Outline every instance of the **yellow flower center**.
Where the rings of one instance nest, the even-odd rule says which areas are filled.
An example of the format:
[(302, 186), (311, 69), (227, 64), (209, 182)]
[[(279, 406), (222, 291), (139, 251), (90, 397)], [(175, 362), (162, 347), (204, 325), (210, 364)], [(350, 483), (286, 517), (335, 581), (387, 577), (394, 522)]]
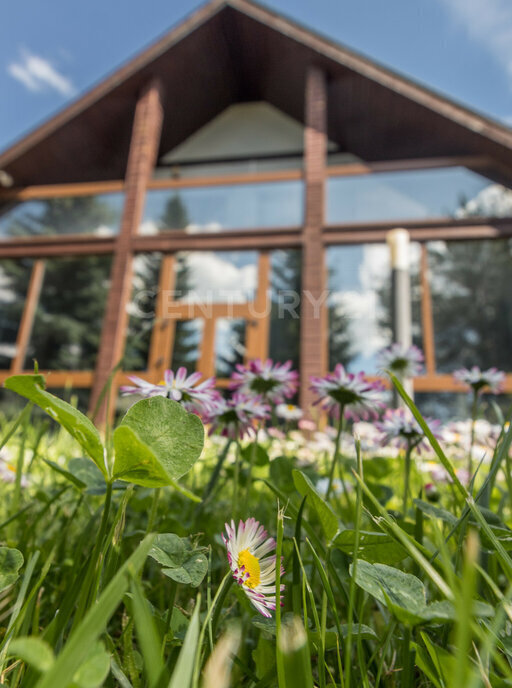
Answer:
[(287, 404), (287, 408), (289, 411), (293, 411), (295, 408), (295, 406), (293, 404), (289, 404), (288, 406)]
[(258, 586), (260, 582), (260, 567), (258, 558), (253, 555), (247, 548), (239, 553), (238, 560), (238, 568), (244, 567), (245, 571), (249, 574), (249, 578), (243, 584), (252, 589)]

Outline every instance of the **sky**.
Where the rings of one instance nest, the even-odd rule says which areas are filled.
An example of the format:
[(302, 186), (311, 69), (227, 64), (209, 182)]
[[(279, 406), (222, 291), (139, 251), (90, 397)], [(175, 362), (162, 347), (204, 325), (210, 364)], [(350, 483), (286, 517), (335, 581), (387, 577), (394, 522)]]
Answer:
[[(483, 113), (512, 125), (512, 0), (314, 0), (267, 0), (266, 5), (316, 30)], [(0, 151), (84, 92), (173, 26), (201, 4), (193, 0), (90, 0), (86, 3), (75, 0), (26, 0), (6, 3), (0, 31)]]

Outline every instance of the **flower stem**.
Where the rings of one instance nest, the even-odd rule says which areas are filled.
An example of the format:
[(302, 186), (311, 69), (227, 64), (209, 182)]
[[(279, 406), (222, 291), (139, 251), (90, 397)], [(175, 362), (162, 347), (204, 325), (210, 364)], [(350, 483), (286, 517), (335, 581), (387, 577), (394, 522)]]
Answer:
[(259, 426), (257, 426), (255, 438), (251, 446), (251, 450), (249, 454), (249, 464), (247, 476), (246, 499), (246, 503), (249, 503), (252, 484), (252, 476), (253, 466), (255, 462), (258, 446), (258, 440)]
[(338, 463), (339, 451), (344, 422), (344, 405), (340, 405), (339, 409), (340, 413), (338, 423), (337, 434), (335, 444), (334, 452), (332, 461), (331, 466), (328, 485), (325, 497), (326, 501), (328, 500), (331, 492), (333, 483), (334, 475), (337, 463)]
[(409, 440), (407, 448), (405, 455), (404, 466), (404, 483), (403, 506), (403, 517), (405, 521), (407, 511), (409, 491), (410, 474), (411, 466), (411, 455), (413, 446)]
[(475, 438), (475, 434), (476, 424), (478, 409), (478, 391), (475, 389), (473, 392), (472, 412), (471, 419), (471, 429), (470, 444), (467, 467), (468, 473), (468, 482), (470, 482), (472, 477), (472, 457)]
[(239, 479), (240, 475), (241, 453), (241, 447), (240, 442), (241, 441), (237, 440), (237, 447), (235, 461), (234, 477), (233, 492), (233, 502), (232, 509), (235, 520), (239, 517)]
[(161, 488), (155, 488), (153, 492), (153, 496), (152, 501), (151, 508), (147, 523), (146, 534), (150, 533), (153, 529), (156, 519), (158, 508), (158, 503), (161, 491)]

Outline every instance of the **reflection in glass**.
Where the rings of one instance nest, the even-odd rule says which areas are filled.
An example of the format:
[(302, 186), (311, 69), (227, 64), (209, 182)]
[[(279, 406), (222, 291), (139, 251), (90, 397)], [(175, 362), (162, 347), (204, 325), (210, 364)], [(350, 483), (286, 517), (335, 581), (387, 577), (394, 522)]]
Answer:
[(270, 280), (271, 302), (269, 350), (269, 357), (276, 361), (281, 362), (292, 360), (294, 369), (299, 367), (300, 340), (300, 306), (301, 284), (301, 251), (297, 249), (273, 251), (271, 255), (271, 269)]
[[(490, 215), (499, 214), (508, 216), (512, 215), (511, 192), (490, 182), (487, 178), (462, 167), (440, 169), (392, 172), (330, 178), (327, 185), (328, 191), (327, 213), (328, 223), (344, 223), (401, 219), (423, 219), (439, 217), (458, 217), (480, 213)], [(509, 199), (508, 203), (489, 203), (489, 195), (496, 194), (496, 189), (502, 189), (501, 195), (506, 195)]]
[(458, 420), (464, 420), (470, 417), (470, 412), (465, 395), (456, 393), (436, 392), (416, 392), (414, 396), (415, 403), (423, 416), (441, 420), (443, 423)]
[(0, 369), (9, 369), (16, 352), (16, 342), (18, 330), (24, 308), (26, 295), (31, 274), (33, 261), (28, 259), (18, 260), (0, 259)]
[(218, 161), (212, 161), (197, 163), (179, 163), (155, 168), (153, 177), (159, 179), (163, 178), (180, 179), (188, 179), (200, 177), (214, 177), (225, 175), (252, 174), (271, 171), (284, 171), (301, 169), (303, 164), (303, 156), (294, 156), (259, 158), (251, 158), (240, 160)]
[(184, 230), (189, 233), (206, 232), (218, 232), (223, 230), (274, 227), (301, 226), (303, 214), (303, 185), (301, 181), (288, 181), (267, 183), (227, 186), (214, 186), (199, 188), (148, 190), (146, 197), (146, 206), (140, 230), (140, 234), (152, 234), (167, 230)]
[(442, 372), (451, 372), (457, 368), (477, 365), (483, 368), (494, 366), (507, 371), (512, 371), (512, 301), (510, 279), (512, 273), (512, 239), (444, 242), (429, 242), (428, 247), (429, 273), (432, 297), (437, 371)]
[[(416, 392), (414, 400), (422, 415), (435, 419), (439, 419), (444, 423), (460, 420), (467, 421), (471, 416), (472, 396), (467, 394), (442, 392)], [(480, 409), (479, 416), (494, 424), (500, 422), (495, 413), (494, 405), (497, 404), (502, 413), (506, 418), (510, 408), (510, 398), (506, 395), (484, 395), (480, 396)]]
[(218, 318), (215, 323), (215, 375), (219, 378), (228, 378), (235, 370), (236, 365), (244, 362), (245, 348), (246, 321), (241, 319)]
[(175, 300), (203, 303), (241, 303), (249, 301), (254, 298), (257, 286), (257, 275), (258, 253), (254, 251), (194, 251), (176, 253), (175, 268), (176, 272), (175, 291)]
[(370, 374), (377, 373), (376, 354), (384, 347), (391, 343), (391, 332), (389, 326), (389, 294), (390, 272), (388, 247), (384, 244), (369, 244), (367, 245), (349, 245), (330, 247), (327, 251), (328, 283), (329, 294), (328, 303), (329, 325), (329, 369), (332, 370), (337, 363), (341, 363), (352, 372), (364, 371)]
[(117, 233), (119, 229), (124, 197), (122, 192), (90, 196), (86, 196), (32, 200), (0, 205), (0, 238), (12, 238), (28, 236), (71, 234), (92, 234), (100, 236), (109, 236)]
[(87, 257), (59, 259), (47, 259), (42, 289), (35, 315), (32, 332), (25, 362), (25, 368), (32, 368), (32, 359), (36, 358), (42, 370), (89, 370), (94, 369), (100, 338), (105, 305), (108, 292), (111, 260), (111, 256), (87, 256)]
[[(410, 244), (409, 256), (411, 312), (412, 343), (423, 351), (422, 311), (421, 313), (421, 274), (420, 270), (421, 262), (421, 246), (417, 241)], [(391, 291), (391, 273), (379, 292), (379, 299), (382, 310), (381, 326), (392, 336), (393, 325), (392, 321), (391, 300), (392, 296)]]
[(134, 257), (133, 270), (133, 286), (131, 298), (128, 308), (129, 317), (123, 363), (123, 370), (143, 370), (147, 369), (152, 330), (155, 323), (156, 303), (162, 254), (156, 253), (140, 254)]
[(191, 320), (181, 320), (176, 322), (171, 363), (171, 369), (175, 371), (181, 366), (186, 367), (189, 372), (195, 371), (199, 360), (202, 337), (204, 325), (204, 320), (200, 319), (193, 319)]

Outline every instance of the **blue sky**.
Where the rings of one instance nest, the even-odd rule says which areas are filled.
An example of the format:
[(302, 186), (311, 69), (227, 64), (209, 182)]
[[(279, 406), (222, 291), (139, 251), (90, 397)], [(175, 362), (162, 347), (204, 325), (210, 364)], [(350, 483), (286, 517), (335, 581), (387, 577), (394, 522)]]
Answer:
[[(397, 70), (497, 119), (512, 123), (512, 0), (314, 0), (267, 0), (267, 5)], [(122, 0), (90, 0), (86, 3), (67, 0), (8, 2), (0, 30), (0, 149), (4, 148), (97, 82), (193, 10), (199, 3), (192, 0)]]

